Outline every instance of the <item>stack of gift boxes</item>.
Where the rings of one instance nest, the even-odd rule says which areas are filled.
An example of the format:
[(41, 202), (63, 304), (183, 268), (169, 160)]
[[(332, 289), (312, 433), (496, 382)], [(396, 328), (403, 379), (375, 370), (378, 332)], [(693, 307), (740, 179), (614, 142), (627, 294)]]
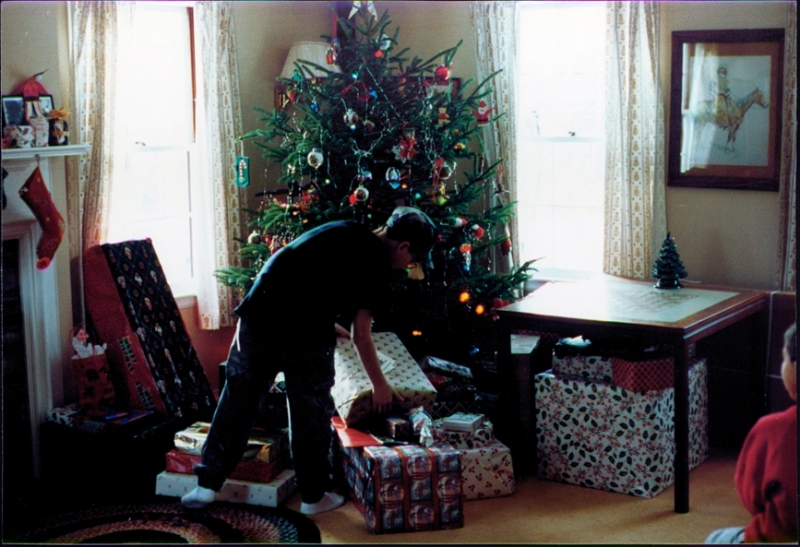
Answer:
[[(673, 468), (675, 451), (673, 361), (669, 354), (656, 348), (646, 348), (635, 352), (597, 347), (582, 338), (560, 340), (553, 349), (552, 370), (535, 375), (536, 434), (539, 478), (649, 498), (655, 496), (674, 482)], [(705, 359), (691, 361), (689, 369), (690, 433), (690, 468), (694, 468), (708, 457), (707, 369)]]
[(376, 333), (374, 337), (382, 369), (389, 383), (404, 399), (394, 416), (379, 420), (371, 419), (371, 387), (350, 341), (339, 341), (335, 354), (336, 383), (332, 392), (339, 416), (335, 420), (341, 441), (341, 454), (345, 480), (353, 503), (363, 515), (368, 528), (372, 533), (403, 532), (458, 528), (464, 525), (464, 501), (508, 495), (514, 493), (514, 476), (509, 449), (494, 437), (492, 423), (482, 414), (464, 412), (432, 417), (437, 391), (432, 382), (441, 380), (435, 372), (427, 376), (394, 333)]
[[(294, 471), (287, 468), (288, 435), (287, 431), (269, 432), (255, 427), (251, 433), (243, 457), (216, 496), (216, 500), (277, 507), (295, 490)], [(159, 474), (156, 481), (156, 494), (167, 496), (182, 496), (197, 486), (197, 476), (193, 474), (193, 466), (200, 463), (203, 446), (207, 439), (210, 424), (206, 422), (196, 422), (191, 426), (176, 433), (174, 437), (174, 448), (166, 454), (166, 470)]]

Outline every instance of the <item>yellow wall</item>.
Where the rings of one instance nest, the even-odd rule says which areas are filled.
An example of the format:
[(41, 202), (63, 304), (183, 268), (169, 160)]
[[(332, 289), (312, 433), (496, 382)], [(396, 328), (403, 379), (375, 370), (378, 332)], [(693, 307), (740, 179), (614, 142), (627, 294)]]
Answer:
[[(690, 278), (710, 283), (721, 283), (771, 289), (778, 248), (778, 194), (771, 192), (667, 188), (667, 220)], [(327, 2), (239, 2), (234, 5), (244, 131), (261, 127), (253, 107), (272, 108), (274, 83), (292, 43), (301, 40), (314, 40), (333, 31), (332, 17)], [(2, 12), (2, 50), (1, 91), (5, 94), (22, 78), (47, 68), (43, 83), (53, 93), (56, 105), (69, 104), (68, 85), (66, 10), (64, 2), (3, 1), (0, 5)], [(380, 14), (387, 8), (394, 27), (400, 28), (400, 48), (408, 47), (411, 54), (425, 59), (464, 40), (455, 62), (453, 76), (464, 79), (475, 78), (474, 42), (467, 1), (401, 2), (375, 3)], [(661, 72), (667, 113), (669, 104), (670, 36), (673, 30), (785, 27), (788, 5), (784, 2), (664, 2), (662, 6)], [(66, 333), (72, 325), (69, 290), (70, 283), (65, 240), (59, 252), (59, 275), (66, 293), (59, 297), (65, 302), (60, 320)], [(277, 167), (270, 166), (266, 182), (263, 176), (264, 163), (259, 159), (257, 149), (249, 143), (245, 150), (252, 160), (253, 193), (274, 182), (278, 175)], [(61, 178), (54, 196), (60, 211), (66, 211), (63, 166), (56, 160), (54, 178)], [(210, 375), (216, 375), (217, 356), (202, 360)], [(257, 200), (252, 197), (250, 205), (255, 208)], [(197, 316), (187, 311), (187, 317)]]
[[(775, 270), (779, 244), (779, 204), (777, 192), (701, 189), (667, 187), (667, 225), (675, 238), (677, 247), (690, 278), (708, 283), (738, 285), (771, 290)], [(665, 112), (669, 113), (669, 87), (671, 44), (671, 32), (678, 30), (741, 29), (746, 28), (785, 28), (788, 15), (787, 2), (670, 2), (663, 4), (662, 21), (661, 74), (665, 92)]]

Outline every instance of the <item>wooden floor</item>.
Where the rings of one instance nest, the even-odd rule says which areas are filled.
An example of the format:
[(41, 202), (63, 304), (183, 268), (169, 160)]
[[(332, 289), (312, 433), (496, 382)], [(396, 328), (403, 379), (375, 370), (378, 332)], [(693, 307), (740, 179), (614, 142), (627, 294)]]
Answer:
[[(674, 489), (670, 487), (654, 498), (647, 499), (540, 480), (530, 477), (518, 481), (515, 494), (508, 497), (465, 502), (465, 527), (455, 530), (374, 535), (368, 531), (363, 518), (349, 501), (339, 510), (311, 517), (320, 528), (323, 543), (375, 544), (380, 543), (415, 543), (495, 544), (510, 543), (541, 544), (560, 543), (599, 544), (701, 544), (710, 532), (718, 528), (746, 524), (750, 517), (739, 501), (733, 483), (736, 455), (730, 451), (713, 451), (710, 458), (690, 473), (690, 513), (677, 515), (673, 510)], [(300, 502), (299, 494), (295, 493), (286, 504), (290, 509), (299, 510)]]

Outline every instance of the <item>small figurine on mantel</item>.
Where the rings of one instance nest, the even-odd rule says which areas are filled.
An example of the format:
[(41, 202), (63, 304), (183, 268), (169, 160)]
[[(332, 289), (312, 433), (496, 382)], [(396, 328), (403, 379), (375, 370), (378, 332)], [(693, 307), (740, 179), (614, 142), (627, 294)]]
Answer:
[(659, 289), (678, 289), (682, 287), (680, 280), (688, 275), (677, 251), (674, 239), (669, 232), (668, 232), (660, 250), (658, 259), (654, 263), (651, 270), (651, 275), (658, 280), (655, 287)]

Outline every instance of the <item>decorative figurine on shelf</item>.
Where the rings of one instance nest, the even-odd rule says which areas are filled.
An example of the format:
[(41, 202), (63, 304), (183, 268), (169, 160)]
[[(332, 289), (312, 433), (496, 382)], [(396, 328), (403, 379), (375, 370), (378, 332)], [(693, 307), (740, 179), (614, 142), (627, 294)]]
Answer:
[(661, 289), (678, 289), (682, 287), (680, 279), (688, 276), (677, 251), (674, 239), (668, 231), (659, 253), (659, 257), (654, 263), (651, 270), (651, 276), (659, 280), (654, 287)]
[(69, 145), (69, 126), (66, 117), (68, 117), (69, 113), (65, 108), (51, 110), (48, 116), (49, 118), (49, 145), (54, 146)]

